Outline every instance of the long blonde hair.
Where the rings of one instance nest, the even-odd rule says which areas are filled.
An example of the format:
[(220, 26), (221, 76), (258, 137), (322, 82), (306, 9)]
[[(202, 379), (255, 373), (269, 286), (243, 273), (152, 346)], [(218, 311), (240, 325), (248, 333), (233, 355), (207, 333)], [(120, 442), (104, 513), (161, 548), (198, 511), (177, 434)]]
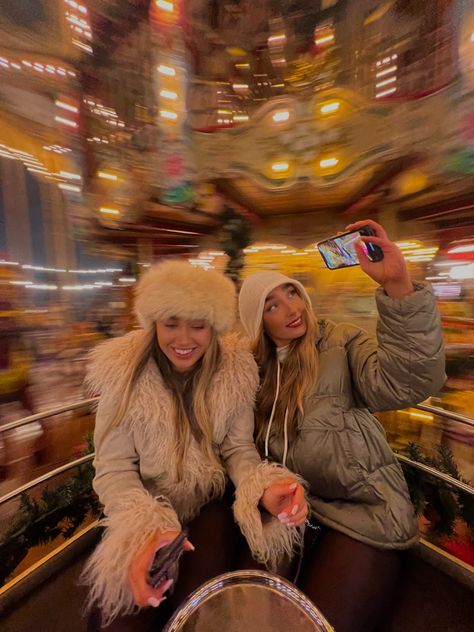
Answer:
[(129, 367), (127, 380), (122, 396), (118, 402), (111, 426), (116, 427), (122, 422), (128, 410), (134, 387), (148, 363), (154, 361), (160, 373), (164, 385), (170, 392), (173, 402), (173, 411), (175, 438), (176, 471), (178, 480), (182, 480), (184, 473), (184, 464), (191, 437), (200, 445), (206, 457), (217, 466), (221, 467), (213, 445), (213, 430), (209, 405), (209, 394), (212, 378), (218, 369), (221, 356), (221, 351), (217, 335), (213, 329), (209, 346), (201, 359), (186, 374), (178, 373), (171, 362), (160, 348), (154, 327), (144, 341), (144, 347), (138, 351), (137, 360)]
[[(305, 301), (306, 309), (305, 313), (306, 325), (306, 331), (304, 335), (290, 343), (287, 357), (281, 368), (280, 391), (276, 405), (273, 426), (278, 434), (283, 434), (285, 412), (288, 407), (288, 433), (291, 440), (295, 437), (298, 421), (304, 414), (304, 400), (311, 390), (316, 380), (318, 364), (318, 354), (316, 346), (316, 320), (312, 307)], [(253, 353), (259, 368), (260, 380), (260, 387), (257, 393), (255, 419), (256, 425), (256, 440), (257, 446), (262, 452), (264, 448), (266, 428), (274, 403), (276, 392), (276, 381), (278, 357), (275, 344), (264, 330), (263, 321), (260, 333), (253, 346)], [(295, 287), (296, 292), (301, 296), (300, 292)]]

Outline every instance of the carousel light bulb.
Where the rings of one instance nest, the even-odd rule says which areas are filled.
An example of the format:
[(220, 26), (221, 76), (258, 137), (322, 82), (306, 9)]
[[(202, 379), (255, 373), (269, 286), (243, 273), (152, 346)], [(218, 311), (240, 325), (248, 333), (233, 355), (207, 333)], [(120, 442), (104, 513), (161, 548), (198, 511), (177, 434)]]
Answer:
[(328, 103), (321, 106), (320, 111), (323, 114), (328, 114), (333, 113), (339, 110), (340, 106), (340, 102), (338, 101), (333, 101), (335, 102)]
[(339, 162), (338, 158), (333, 157), (325, 159), (321, 160), (320, 160), (319, 164), (322, 169), (324, 169), (336, 166)]
[(287, 162), (277, 162), (272, 165), (272, 171), (276, 173), (281, 173), (287, 171), (289, 168), (289, 163)]
[(176, 92), (164, 89), (160, 91), (160, 96), (164, 98), (172, 100), (176, 100), (178, 97), (177, 93)]
[(160, 110), (160, 116), (165, 119), (172, 120), (174, 121), (177, 120), (178, 116), (176, 112), (169, 110)]
[(173, 67), (162, 64), (160, 64), (157, 69), (159, 73), (164, 75), (166, 76), (175, 77), (176, 75), (176, 71)]
[(280, 111), (275, 113), (272, 117), (273, 121), (277, 123), (280, 122), (284, 122), (289, 120), (290, 116), (290, 112), (288, 111)]
[(118, 176), (114, 174), (109, 173), (104, 171), (99, 171), (97, 175), (98, 175), (99, 178), (105, 179), (113, 181), (117, 181), (118, 180)]
[(172, 2), (165, 0), (156, 0), (156, 6), (161, 9), (170, 13), (174, 12), (174, 6)]

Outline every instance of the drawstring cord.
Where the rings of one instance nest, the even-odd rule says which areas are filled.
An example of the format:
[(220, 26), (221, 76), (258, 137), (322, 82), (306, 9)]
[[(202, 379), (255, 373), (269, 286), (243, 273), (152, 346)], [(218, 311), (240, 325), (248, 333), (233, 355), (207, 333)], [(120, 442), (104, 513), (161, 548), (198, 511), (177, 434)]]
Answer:
[(276, 392), (274, 401), (267, 429), (265, 440), (265, 457), (268, 461), (269, 455), (269, 442), (270, 432), (272, 427), (278, 398), (280, 389), (280, 375), (281, 371), (279, 362), (277, 359), (277, 377)]

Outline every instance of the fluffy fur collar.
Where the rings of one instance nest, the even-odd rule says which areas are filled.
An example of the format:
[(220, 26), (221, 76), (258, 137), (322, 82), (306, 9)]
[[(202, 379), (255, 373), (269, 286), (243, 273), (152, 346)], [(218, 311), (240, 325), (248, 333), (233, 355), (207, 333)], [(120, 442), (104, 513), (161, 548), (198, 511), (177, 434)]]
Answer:
[[(187, 519), (207, 501), (220, 495), (226, 485), (223, 468), (206, 458), (198, 443), (192, 437), (187, 451), (184, 479), (177, 480), (175, 464), (175, 430), (172, 397), (163, 384), (158, 368), (151, 359), (133, 388), (127, 412), (120, 426), (121, 431), (131, 435), (140, 461), (140, 474), (147, 487), (153, 495), (157, 490), (169, 498), (181, 519)], [(245, 407), (253, 405), (254, 397), (258, 384), (258, 371), (254, 360), (243, 341), (235, 335), (229, 335), (220, 339), (221, 351), (220, 365), (212, 380), (209, 396), (209, 405), (216, 453), (240, 411)], [(151, 336), (142, 329), (100, 345), (93, 351), (87, 377), (88, 386), (94, 393), (101, 392), (101, 402), (95, 428), (103, 428), (112, 422), (118, 399), (122, 395), (131, 364), (136, 362), (149, 342)], [(102, 456), (107, 450), (107, 441), (100, 449)]]

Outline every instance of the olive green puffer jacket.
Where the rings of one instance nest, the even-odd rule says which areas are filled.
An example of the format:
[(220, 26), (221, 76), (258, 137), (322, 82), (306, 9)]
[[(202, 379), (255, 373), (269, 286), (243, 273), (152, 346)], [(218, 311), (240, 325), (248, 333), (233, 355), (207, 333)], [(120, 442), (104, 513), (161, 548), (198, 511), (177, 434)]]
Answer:
[[(376, 340), (360, 329), (349, 324), (337, 325), (329, 321), (320, 321), (317, 342), (319, 353), (318, 377), (313, 391), (306, 401), (304, 418), (300, 420), (296, 437), (289, 445), (286, 466), (303, 477), (309, 483), (309, 495), (313, 516), (322, 523), (365, 543), (381, 548), (407, 548), (417, 540), (417, 525), (403, 473), (387, 442), (383, 428), (371, 412), (403, 408), (413, 405), (438, 392), (445, 380), (443, 347), (440, 320), (430, 284), (416, 284), (416, 292), (401, 300), (391, 299), (381, 289), (377, 290), (376, 299), (379, 315)], [(270, 457), (281, 462), (284, 450), (284, 439), (273, 433), (270, 437)]]

